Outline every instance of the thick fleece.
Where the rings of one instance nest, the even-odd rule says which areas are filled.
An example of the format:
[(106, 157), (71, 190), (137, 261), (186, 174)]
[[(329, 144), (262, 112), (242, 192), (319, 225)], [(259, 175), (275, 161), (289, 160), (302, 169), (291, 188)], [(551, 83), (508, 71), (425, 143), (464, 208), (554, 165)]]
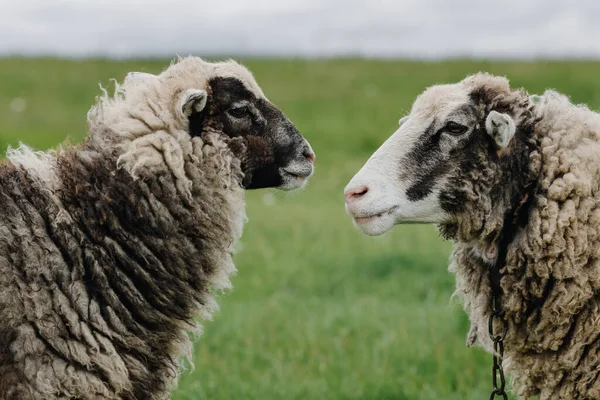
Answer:
[(573, 105), (566, 96), (548, 90), (534, 102), (523, 92), (510, 89), (506, 80), (481, 74), (471, 78), (474, 86), (482, 89), (474, 92), (486, 106), (485, 112), (499, 109), (513, 116), (517, 125), (516, 144), (500, 157), (501, 163), (489, 163), (489, 167), (502, 170), (472, 169), (466, 181), (473, 183), (456, 191), (449, 199), (463, 199), (465, 206), (456, 222), (441, 226), (442, 234), (457, 241), (449, 268), (457, 276), (457, 291), (464, 299), (464, 304), (472, 323), (467, 344), (480, 344), (491, 352), (491, 342), (487, 333), (490, 311), (490, 291), (488, 269), (497, 254), (497, 234), (501, 231), (504, 214), (523, 198), (526, 184), (532, 182), (538, 186), (528, 214), (528, 223), (518, 230), (515, 240), (510, 244), (501, 282), (508, 333), (505, 343), (505, 367), (513, 379), (513, 386), (517, 393), (526, 398), (583, 400), (600, 398), (600, 236), (600, 115), (583, 106)]
[(179, 103), (182, 82), (203, 87), (212, 76), (233, 76), (245, 83), (252, 92), (261, 93), (248, 71), (233, 63), (208, 64), (192, 58), (180, 60), (158, 77), (139, 79), (131, 75), (113, 97), (103, 96), (89, 114), (90, 134), (83, 144), (53, 153), (35, 153), (25, 147), (10, 152), (10, 161), (0, 164), (0, 399), (169, 399), (184, 357), (191, 355), (190, 333), (199, 332), (194, 317), (209, 318), (217, 307), (213, 297), (215, 291), (230, 287), (229, 275), (235, 271), (231, 256), (233, 244), (241, 234), (245, 218), (240, 157), (231, 151), (243, 151), (243, 145), (232, 146), (224, 135), (209, 128), (192, 138)]

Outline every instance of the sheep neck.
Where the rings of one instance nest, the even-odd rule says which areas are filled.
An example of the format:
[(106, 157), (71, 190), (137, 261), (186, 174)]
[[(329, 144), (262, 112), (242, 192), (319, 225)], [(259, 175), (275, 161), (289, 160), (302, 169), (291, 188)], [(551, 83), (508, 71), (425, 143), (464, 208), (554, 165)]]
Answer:
[(61, 213), (69, 216), (50, 232), (54, 245), (63, 254), (65, 268), (71, 274), (57, 283), (65, 287), (77, 282), (88, 304), (78, 314), (93, 334), (110, 337), (118, 355), (130, 373), (130, 380), (137, 398), (148, 398), (147, 393), (167, 393), (175, 376), (178, 357), (190, 356), (191, 347), (187, 331), (197, 330), (196, 316), (208, 318), (217, 307), (214, 298), (215, 290), (229, 287), (228, 276), (235, 271), (231, 257), (232, 245), (239, 236), (244, 218), (243, 190), (235, 181), (235, 177), (223, 167), (223, 174), (210, 174), (230, 156), (209, 153), (214, 150), (208, 143), (202, 158), (187, 157), (186, 169), (193, 179), (192, 198), (186, 202), (179, 193), (173, 176), (161, 168), (139, 178), (132, 177), (124, 168), (117, 168), (118, 152), (97, 148), (92, 140), (59, 154), (57, 161), (61, 187), (55, 193), (60, 202), (61, 210), (49, 211), (51, 221), (57, 221)]

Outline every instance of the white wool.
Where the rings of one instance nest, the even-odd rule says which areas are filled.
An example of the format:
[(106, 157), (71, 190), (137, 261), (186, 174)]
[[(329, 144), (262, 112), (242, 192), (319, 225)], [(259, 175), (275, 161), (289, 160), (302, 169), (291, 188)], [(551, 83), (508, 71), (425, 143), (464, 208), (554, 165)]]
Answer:
[(110, 129), (122, 139), (132, 140), (153, 131), (163, 130), (169, 133), (180, 130), (188, 131), (188, 118), (180, 111), (180, 99), (189, 89), (209, 90), (208, 84), (211, 79), (217, 77), (225, 78), (230, 77), (239, 79), (245, 86), (249, 90), (258, 97), (266, 98), (249, 70), (232, 60), (214, 63), (206, 62), (197, 57), (186, 57), (177, 60), (161, 73), (157, 75), (143, 74), (137, 73), (128, 75), (122, 84), (115, 82), (115, 92), (112, 97), (103, 89), (104, 94), (97, 98), (97, 104), (88, 112), (88, 121), (90, 126), (101, 125)]
[(118, 166), (123, 167), (123, 165), (134, 178), (138, 176), (137, 171), (142, 171), (150, 172), (154, 169), (160, 169), (165, 165), (169, 168), (176, 182), (176, 186), (179, 192), (187, 199), (191, 201), (191, 195), (190, 191), (192, 183), (185, 173), (185, 166), (184, 153), (182, 149), (182, 145), (178, 142), (176, 137), (170, 135), (164, 131), (159, 131), (134, 139), (127, 147), (127, 151), (119, 157), (117, 162)]
[(56, 174), (56, 151), (50, 151), (45, 152), (41, 151), (35, 151), (29, 147), (22, 143), (19, 143), (19, 147), (15, 148), (9, 147), (6, 154), (8, 159), (13, 165), (22, 167), (26, 170), (33, 176), (39, 179), (44, 183), (47, 188), (53, 191), (57, 189), (58, 181)]

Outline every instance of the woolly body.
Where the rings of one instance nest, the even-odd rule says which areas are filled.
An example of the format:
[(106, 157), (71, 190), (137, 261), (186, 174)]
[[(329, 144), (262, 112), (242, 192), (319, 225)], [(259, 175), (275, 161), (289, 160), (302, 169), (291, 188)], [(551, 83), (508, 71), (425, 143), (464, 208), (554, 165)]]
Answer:
[(537, 395), (542, 399), (600, 399), (600, 212), (600, 115), (583, 106), (573, 105), (567, 97), (554, 91), (547, 91), (541, 96), (528, 96), (525, 91), (511, 89), (506, 79), (478, 73), (457, 84), (433, 86), (416, 100), (410, 115), (402, 119), (400, 128), (359, 171), (346, 188), (346, 208), (359, 228), (369, 234), (381, 234), (397, 223), (418, 222), (436, 222), (443, 236), (456, 241), (449, 270), (456, 273), (457, 289), (472, 323), (467, 345), (478, 344), (492, 351), (488, 330), (488, 318), (491, 312), (491, 294), (488, 270), (495, 263), (504, 220), (525, 198), (529, 185), (536, 186), (525, 225), (519, 228), (509, 246), (500, 284), (508, 331), (505, 341), (505, 367), (512, 377), (515, 391), (526, 398)]
[[(89, 135), (81, 145), (54, 152), (36, 153), (23, 146), (9, 153), (10, 162), (0, 164), (0, 346), (0, 399), (169, 399), (184, 357), (191, 357), (190, 333), (199, 332), (195, 317), (209, 318), (217, 308), (213, 294), (230, 286), (229, 276), (236, 271), (232, 259), (232, 246), (240, 236), (245, 219), (242, 160), (249, 158), (242, 137), (233, 139), (211, 125), (213, 114), (207, 115), (202, 131), (191, 134), (187, 103), (199, 111), (212, 100), (209, 82), (213, 77), (237, 79), (254, 98), (267, 100), (247, 69), (232, 62), (210, 64), (192, 57), (179, 60), (159, 75), (130, 74), (113, 96), (103, 95), (89, 113)], [(185, 90), (194, 88), (191, 98)], [(194, 103), (199, 97), (204, 103)]]
[[(548, 90), (533, 109), (537, 121), (533, 126), (533, 136), (540, 146), (530, 153), (530, 173), (539, 179), (539, 188), (526, 226), (520, 230), (509, 248), (501, 282), (503, 293), (502, 302), (509, 325), (505, 348), (507, 370), (513, 379), (513, 387), (524, 398), (539, 395), (541, 399), (600, 399), (600, 253), (600, 116), (583, 106), (575, 106), (563, 95)], [(490, 312), (490, 289), (487, 271), (490, 260), (485, 257), (486, 240), (469, 235), (459, 239), (452, 256), (450, 270), (457, 274), (457, 289), (464, 299), (465, 308), (472, 322), (467, 344), (478, 342), (491, 351), (487, 320)], [(487, 223), (486, 230), (497, 232), (497, 221)]]

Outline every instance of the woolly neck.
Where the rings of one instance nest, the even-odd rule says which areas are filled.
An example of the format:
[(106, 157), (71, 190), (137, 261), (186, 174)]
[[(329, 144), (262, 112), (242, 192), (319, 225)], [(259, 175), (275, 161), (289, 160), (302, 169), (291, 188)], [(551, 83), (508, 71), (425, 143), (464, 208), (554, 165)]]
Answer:
[[(61, 184), (54, 194), (60, 200), (62, 211), (70, 217), (57, 224), (52, 220), (57, 216), (50, 214), (53, 242), (59, 248), (70, 275), (61, 279), (60, 285), (72, 285), (71, 279), (82, 284), (81, 293), (90, 304), (76, 312), (93, 334), (109, 337), (114, 348), (115, 367), (126, 368), (130, 382), (115, 382), (125, 376), (117, 370), (92, 368), (92, 373), (112, 385), (116, 393), (120, 384), (136, 398), (160, 397), (159, 393), (168, 393), (175, 381), (181, 357), (191, 357), (191, 344), (187, 332), (198, 331), (197, 317), (210, 318), (217, 307), (214, 297), (216, 291), (230, 288), (229, 276), (236, 271), (231, 258), (234, 244), (239, 237), (244, 220), (244, 192), (239, 183), (239, 164), (223, 144), (214, 138), (195, 139), (190, 154), (185, 155), (185, 173), (190, 182), (190, 198), (183, 196), (177, 185), (177, 179), (164, 162), (159, 168), (142, 168), (143, 173), (134, 178), (128, 168), (117, 168), (118, 150), (100, 151), (93, 140), (58, 154), (56, 171)], [(79, 362), (73, 354), (63, 354), (74, 362)]]

